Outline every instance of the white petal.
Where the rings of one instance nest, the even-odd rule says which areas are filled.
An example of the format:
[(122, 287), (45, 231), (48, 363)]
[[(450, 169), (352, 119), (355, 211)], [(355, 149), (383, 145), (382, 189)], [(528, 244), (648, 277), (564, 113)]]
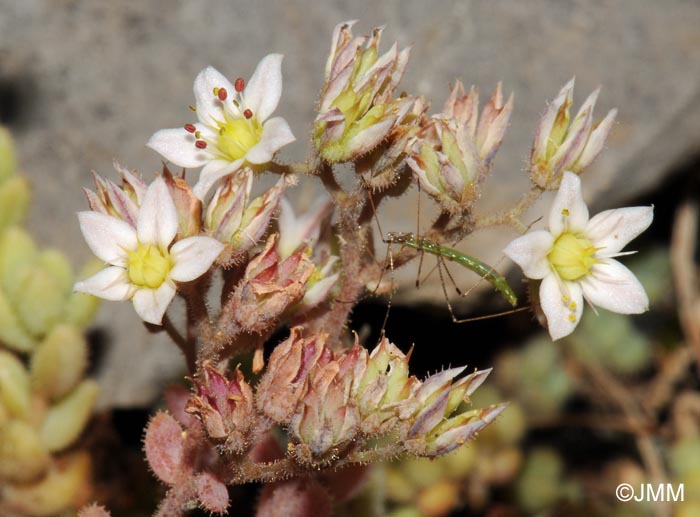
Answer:
[(614, 259), (606, 259), (604, 263), (600, 263), (593, 266), (591, 274), (586, 276), (581, 282), (585, 298), (592, 304), (611, 311), (623, 314), (639, 314), (648, 310), (649, 301), (643, 286), (630, 270)]
[(581, 287), (578, 283), (560, 281), (555, 274), (550, 274), (543, 279), (539, 291), (540, 303), (547, 320), (549, 333), (553, 341), (571, 334), (578, 324), (583, 308), (583, 303)]
[(174, 261), (174, 266), (170, 272), (170, 277), (174, 280), (180, 282), (187, 282), (196, 279), (205, 273), (211, 266), (225, 246), (214, 238), (202, 236), (194, 236), (179, 241), (173, 245), (170, 251), (172, 257)]
[(286, 120), (281, 117), (276, 117), (267, 121), (263, 126), (263, 131), (260, 142), (250, 149), (245, 156), (246, 161), (255, 164), (260, 164), (269, 162), (274, 154), (276, 152), (284, 146), (295, 141), (295, 138)]
[[(216, 121), (223, 122), (223, 113), (222, 109), (225, 102), (234, 112), (239, 112), (232, 103), (233, 96), (235, 95), (235, 89), (228, 79), (213, 67), (209, 66), (201, 71), (195, 79), (193, 88), (196, 101), (196, 112), (198, 117), (201, 122), (209, 126), (216, 126)], [(223, 88), (227, 90), (228, 96), (225, 101), (221, 101), (214, 93), (214, 88)]]
[(119, 266), (126, 266), (127, 252), (136, 249), (138, 245), (136, 231), (126, 222), (111, 216), (93, 211), (84, 211), (78, 213), (81, 230), (88, 245), (95, 255), (102, 260), (112, 265)]
[(553, 236), (549, 232), (542, 230), (538, 230), (517, 238), (510, 243), (503, 251), (507, 256), (521, 267), (525, 276), (531, 279), (541, 279), (551, 273), (551, 267), (547, 257), (552, 247), (554, 240)]
[(90, 294), (107, 300), (118, 301), (123, 301), (131, 298), (134, 292), (135, 288), (129, 281), (126, 270), (120, 267), (113, 266), (104, 269), (92, 276), (75, 284), (74, 291)]
[(193, 192), (200, 200), (204, 200), (211, 187), (220, 179), (238, 170), (244, 162), (243, 158), (233, 162), (229, 162), (224, 160), (214, 160), (210, 162), (204, 167), (200, 173), (199, 179), (193, 188)]
[(176, 208), (166, 184), (162, 177), (158, 177), (148, 188), (140, 208), (137, 225), (137, 232), (140, 243), (158, 245), (165, 248), (171, 243), (178, 230), (178, 218)]
[(283, 54), (269, 54), (261, 60), (246, 86), (244, 90), (244, 105), (252, 111), (255, 118), (262, 122), (266, 120), (273, 113), (277, 106), (282, 92), (282, 77), (281, 66)]
[(146, 145), (157, 152), (167, 160), (179, 166), (189, 168), (197, 168), (202, 166), (213, 157), (210, 152), (196, 148), (194, 135), (183, 128), (174, 128), (170, 129), (162, 129), (153, 134)]
[(584, 231), (589, 218), (588, 209), (582, 195), (580, 178), (575, 174), (568, 171), (564, 171), (560, 186), (550, 211), (549, 220), (549, 231), (555, 236), (557, 236), (566, 230), (571, 230), (577, 232)]
[(160, 325), (164, 314), (176, 293), (175, 285), (172, 282), (166, 281), (157, 289), (141, 289), (137, 290), (133, 297), (133, 302), (134, 308), (137, 313), (145, 322)]
[(603, 257), (610, 256), (619, 252), (632, 240), (649, 227), (653, 219), (653, 207), (629, 207), (604, 211), (591, 218), (584, 233), (593, 243), (596, 248), (601, 248), (596, 255)]

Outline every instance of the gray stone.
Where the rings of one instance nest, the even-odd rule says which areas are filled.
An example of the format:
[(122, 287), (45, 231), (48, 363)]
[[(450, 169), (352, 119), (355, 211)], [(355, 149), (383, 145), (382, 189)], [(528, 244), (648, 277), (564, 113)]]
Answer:
[[(21, 163), (33, 182), (35, 200), (29, 222), (31, 230), (45, 243), (65, 250), (76, 264), (90, 255), (79, 233), (74, 213), (85, 206), (80, 187), (91, 184), (90, 169), (109, 176), (113, 157), (149, 175), (160, 168), (160, 158), (143, 145), (155, 130), (188, 122), (193, 78), (199, 70), (210, 63), (230, 77), (249, 76), (259, 59), (269, 52), (284, 52), (285, 89), (278, 113), (288, 119), (300, 142), (283, 153), (283, 159), (303, 159), (308, 149), (303, 137), (309, 134), (332, 28), (340, 20), (362, 18), (356, 30), (366, 32), (375, 24), (387, 23), (386, 43), (414, 44), (412, 58), (401, 88), (433, 98), (435, 108), (442, 105), (449, 81), (459, 78), (479, 86), (484, 96), (500, 80), (517, 95), (512, 122), (479, 207), (485, 213), (508, 205), (528, 186), (524, 171), (535, 124), (546, 103), (573, 74), (577, 75), (576, 103), (602, 82), (603, 88), (597, 112), (601, 116), (614, 105), (620, 108), (619, 120), (606, 151), (584, 179), (584, 189), (597, 208), (610, 208), (654, 187), (675, 163), (698, 151), (700, 71), (700, 10), (696, 1), (613, 0), (428, 2), (415, 0), (335, 2), (290, 1), (284, 2), (203, 1), (101, 2), (57, 0), (0, 1), (0, 88), (17, 88), (16, 119), (11, 122), (17, 136)], [(107, 326), (113, 338), (111, 366), (104, 374), (103, 404), (117, 405), (146, 403), (158, 392), (152, 377), (166, 378), (183, 365), (177, 351), (141, 330), (129, 306), (106, 303), (97, 324)], [(505, 269), (499, 250), (513, 235), (512, 231), (476, 234), (457, 246)], [(414, 202), (406, 196), (385, 209), (383, 229), (414, 230)], [(436, 274), (424, 290), (413, 290), (411, 265), (403, 274), (405, 299), (427, 298), (443, 302)], [(429, 224), (429, 202), (424, 198), (423, 225)], [(533, 220), (547, 205), (542, 205), (530, 214)]]

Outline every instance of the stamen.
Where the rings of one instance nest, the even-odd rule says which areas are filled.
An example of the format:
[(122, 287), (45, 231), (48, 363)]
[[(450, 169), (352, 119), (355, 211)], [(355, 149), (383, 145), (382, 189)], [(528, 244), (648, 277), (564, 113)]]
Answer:
[(570, 314), (568, 317), (569, 321), (573, 323), (576, 321), (576, 316), (574, 314)]
[(197, 129), (194, 133), (196, 139), (200, 139), (201, 137), (201, 132), (198, 130)]
[(568, 209), (564, 208), (564, 210), (563, 208), (561, 212), (563, 216), (568, 216), (570, 215), (570, 211)]
[(191, 133), (195, 133), (196, 129), (196, 128), (193, 124), (189, 124), (189, 123), (184, 125), (184, 129), (188, 132)]
[(207, 146), (207, 142), (206, 142), (202, 140), (198, 140), (195, 142), (195, 146), (199, 149), (205, 149)]
[(224, 88), (219, 88), (217, 93), (217, 97), (222, 101), (225, 101), (227, 97), (227, 90)]
[(194, 105), (189, 105), (188, 107), (190, 111), (195, 112), (196, 112), (196, 107), (192, 106)]
[(219, 87), (213, 87), (213, 92), (214, 96), (217, 96), (218, 98)]
[(240, 92), (239, 93), (243, 91), (245, 87), (245, 81), (244, 79), (239, 77), (235, 80), (234, 85), (236, 92)]
[(246, 109), (243, 113), (246, 119), (249, 119), (253, 117), (253, 113), (250, 109)]
[(237, 101), (239, 100), (233, 99), (233, 104), (238, 108), (240, 107), (240, 103)]

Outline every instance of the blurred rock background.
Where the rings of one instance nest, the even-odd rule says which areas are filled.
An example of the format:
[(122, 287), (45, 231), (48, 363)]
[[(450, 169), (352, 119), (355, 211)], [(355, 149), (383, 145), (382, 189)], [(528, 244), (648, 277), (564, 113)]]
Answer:
[[(358, 18), (357, 32), (366, 33), (375, 25), (386, 24), (385, 49), (395, 40), (415, 47), (401, 88), (433, 99), (433, 108), (441, 108), (449, 82), (457, 78), (478, 86), (485, 97), (501, 79), (506, 92), (516, 92), (513, 118), (480, 205), (485, 212), (514, 201), (528, 184), (523, 172), (535, 125), (546, 103), (573, 74), (577, 78), (574, 110), (597, 85), (604, 85), (596, 112), (600, 118), (612, 107), (619, 107), (618, 123), (602, 156), (586, 176), (583, 186), (594, 209), (613, 208), (654, 188), (670, 171), (700, 151), (700, 7), (696, 0), (621, 0), (447, 1), (443, 2), (358, 0), (353, 2), (273, 1), (199, 1), (99, 2), (60, 0), (0, 0), (0, 120), (13, 130), (19, 149), (19, 162), (31, 179), (35, 199), (28, 226), (42, 244), (62, 248), (77, 265), (89, 257), (73, 214), (86, 205), (80, 187), (91, 186), (90, 170), (110, 176), (113, 157), (148, 176), (160, 168), (160, 157), (143, 146), (154, 130), (189, 122), (193, 77), (209, 63), (231, 78), (249, 76), (260, 58), (271, 52), (284, 52), (284, 91), (278, 114), (287, 118), (300, 142), (284, 151), (282, 159), (301, 160), (309, 153), (304, 137), (309, 133), (333, 26), (339, 21)], [(138, 323), (129, 304), (104, 303), (98, 324), (107, 329), (109, 345), (102, 377), (102, 404), (120, 406), (146, 403), (162, 390), (152, 379), (167, 380), (184, 363), (166, 339), (153, 339)], [(493, 264), (499, 263), (500, 249), (513, 235), (506, 231), (475, 235), (458, 246)], [(414, 200), (403, 198), (381, 214), (384, 231), (415, 229)], [(442, 296), (436, 279), (432, 289), (406, 289), (407, 298), (430, 297), (439, 304)], [(301, 198), (310, 198), (310, 191), (299, 190)], [(422, 220), (427, 224), (430, 216), (426, 207)], [(532, 210), (539, 216), (546, 204)], [(407, 270), (404, 279), (416, 274)]]

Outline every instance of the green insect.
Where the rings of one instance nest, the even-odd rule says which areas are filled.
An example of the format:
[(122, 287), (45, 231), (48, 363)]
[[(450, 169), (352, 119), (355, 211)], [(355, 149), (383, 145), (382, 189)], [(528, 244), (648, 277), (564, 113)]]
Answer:
[(440, 259), (448, 260), (459, 264), (471, 270), (493, 285), (506, 299), (513, 307), (517, 306), (517, 297), (503, 276), (500, 275), (494, 268), (475, 258), (464, 254), (451, 248), (441, 246), (431, 241), (421, 238), (416, 237), (413, 233), (407, 233), (389, 232), (383, 242), (389, 244), (398, 244), (411, 247), (423, 252), (429, 253), (436, 256)]

